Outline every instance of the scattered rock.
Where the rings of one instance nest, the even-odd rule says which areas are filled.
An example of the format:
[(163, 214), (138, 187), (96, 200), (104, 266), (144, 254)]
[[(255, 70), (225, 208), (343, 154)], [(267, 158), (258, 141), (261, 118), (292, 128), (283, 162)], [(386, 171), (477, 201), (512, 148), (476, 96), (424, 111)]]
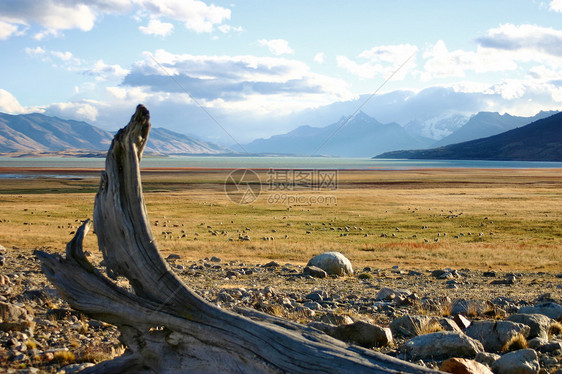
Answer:
[(327, 272), (320, 268), (315, 266), (306, 266), (303, 270), (303, 275), (307, 276), (311, 276), (315, 278), (326, 278), (327, 276)]
[(10, 322), (27, 321), (31, 321), (33, 317), (30, 315), (26, 309), (19, 306), (4, 302), (0, 302), (0, 322)]
[(344, 255), (339, 252), (325, 252), (325, 253), (318, 255), (314, 257), (308, 262), (307, 266), (315, 266), (320, 268), (324, 270), (327, 274), (332, 275), (337, 275), (341, 276), (348, 275), (353, 275), (353, 270), (351, 262)]
[(276, 268), (280, 266), (280, 264), (274, 261), (271, 261), (267, 263), (263, 266), (266, 268)]
[(444, 361), (440, 366), (440, 370), (445, 372), (457, 374), (492, 374), (492, 371), (485, 365), (474, 360), (467, 359), (463, 358), (451, 358)]
[(501, 357), (499, 354), (484, 352), (480, 352), (475, 356), (475, 360), (479, 362), (488, 366), (490, 366), (497, 360)]
[(509, 342), (513, 338), (519, 334), (523, 335), (525, 337), (529, 336), (530, 327), (519, 323), (508, 321), (482, 320), (483, 321), (474, 321), (469, 328), (464, 331), (468, 336), (481, 342), (487, 352), (498, 352), (504, 349), (505, 344)]
[(409, 340), (401, 346), (401, 351), (405, 359), (446, 359), (452, 357), (461, 357), (474, 358), (476, 354), (484, 351), (482, 344), (478, 341), (469, 337), (462, 333), (448, 332), (438, 332), (422, 335)]
[(498, 374), (535, 374), (539, 373), (540, 367), (537, 353), (532, 349), (524, 349), (505, 354), (499, 359), (492, 364), (492, 370)]
[(429, 324), (434, 323), (438, 324), (437, 320), (434, 318), (426, 316), (412, 315), (407, 315), (394, 320), (390, 325), (390, 328), (394, 336), (414, 337), (423, 334)]
[(376, 347), (381, 347), (389, 345), (393, 342), (392, 334), (389, 328), (385, 328), (365, 321), (358, 321), (351, 324), (336, 326), (319, 322), (314, 322), (309, 325), (316, 328), (337, 339), (359, 345), (367, 348)]
[(451, 331), (462, 332), (461, 328), (458, 325), (453, 319), (449, 318), (440, 318), (438, 321), (439, 325), (441, 326), (444, 331)]
[(463, 330), (469, 327), (471, 323), (471, 321), (461, 314), (455, 314), (453, 318), (454, 322), (459, 326), (459, 328)]
[(385, 287), (383, 287), (378, 293), (376, 297), (374, 298), (378, 301), (391, 301), (399, 297), (405, 297), (403, 298), (410, 296), (412, 293), (408, 290), (397, 290)]

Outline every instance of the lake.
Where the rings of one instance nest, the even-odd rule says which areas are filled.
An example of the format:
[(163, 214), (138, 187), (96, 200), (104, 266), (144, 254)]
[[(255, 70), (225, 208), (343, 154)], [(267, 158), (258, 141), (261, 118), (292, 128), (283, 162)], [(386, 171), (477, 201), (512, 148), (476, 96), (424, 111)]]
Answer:
[[(386, 170), (401, 170), (431, 168), (486, 168), (515, 169), (538, 168), (562, 168), (562, 162), (497, 161), (459, 160), (416, 160), (394, 159), (348, 158), (324, 157), (257, 157), (189, 156), (151, 157), (146, 155), (141, 162), (141, 168), (220, 168), (235, 169), (239, 168), (280, 169), (348, 169), (371, 170), (381, 169)], [(57, 157), (23, 158), (0, 157), (0, 168), (50, 168), (54, 169), (63, 168), (104, 168), (105, 158)], [(15, 178), (23, 176), (12, 171), (0, 172), (0, 178)]]

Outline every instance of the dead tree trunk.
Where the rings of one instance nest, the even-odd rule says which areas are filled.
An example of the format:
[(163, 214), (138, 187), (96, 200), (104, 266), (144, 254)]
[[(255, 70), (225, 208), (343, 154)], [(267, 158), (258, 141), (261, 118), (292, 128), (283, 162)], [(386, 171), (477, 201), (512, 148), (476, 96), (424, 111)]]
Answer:
[(44, 273), (72, 307), (94, 318), (116, 325), (127, 348), (123, 356), (99, 364), (86, 370), (92, 373), (166, 373), (179, 372), (202, 373), (336, 373), (427, 372), (431, 370), (336, 340), (315, 329), (255, 311), (241, 309), (239, 314), (220, 309), (195, 294), (172, 271), (160, 253), (151, 230), (143, 198), (139, 165), (150, 127), (148, 110), (139, 104), (129, 124), (117, 133), (107, 154), (106, 165), (95, 201), (94, 212), (94, 226), (110, 277), (122, 276), (128, 279), (134, 291), (130, 292), (120, 287), (93, 267), (83, 254), (82, 242), (92, 224), (88, 219), (67, 246), (65, 258), (37, 251)]

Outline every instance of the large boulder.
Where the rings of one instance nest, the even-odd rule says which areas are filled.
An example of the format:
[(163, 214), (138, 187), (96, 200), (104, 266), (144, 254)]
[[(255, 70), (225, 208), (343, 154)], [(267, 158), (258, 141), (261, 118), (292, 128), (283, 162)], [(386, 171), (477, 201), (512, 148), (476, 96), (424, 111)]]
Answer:
[(474, 321), (465, 331), (466, 335), (481, 342), (487, 352), (500, 352), (508, 342), (519, 334), (523, 335), (525, 338), (529, 335), (530, 327), (526, 325), (509, 321), (504, 321), (485, 320), (481, 321)]
[(546, 302), (534, 306), (530, 306), (522, 307), (519, 311), (519, 313), (526, 314), (542, 314), (547, 316), (550, 318), (560, 321), (562, 321), (562, 305), (552, 302)]
[(424, 335), (421, 335), (409, 340), (401, 346), (401, 351), (404, 358), (409, 360), (424, 359), (430, 359), (434, 360), (445, 359), (452, 357), (459, 357), (474, 358), (479, 353), (484, 351), (482, 344), (478, 341), (469, 337), (462, 333), (446, 331), (443, 331)]
[(548, 331), (552, 323), (552, 319), (542, 314), (515, 314), (508, 317), (507, 320), (510, 321), (524, 324), (530, 327), (530, 332), (528, 338), (530, 339), (538, 337), (544, 339), (548, 339)]
[(492, 364), (492, 369), (494, 373), (501, 374), (539, 374), (540, 366), (537, 354), (533, 349), (523, 349), (517, 351), (511, 352), (504, 355)]
[(307, 266), (315, 266), (323, 270), (328, 274), (333, 275), (337, 275), (341, 276), (348, 275), (353, 275), (353, 270), (351, 262), (342, 254), (338, 252), (326, 252), (316, 256), (309, 260)]

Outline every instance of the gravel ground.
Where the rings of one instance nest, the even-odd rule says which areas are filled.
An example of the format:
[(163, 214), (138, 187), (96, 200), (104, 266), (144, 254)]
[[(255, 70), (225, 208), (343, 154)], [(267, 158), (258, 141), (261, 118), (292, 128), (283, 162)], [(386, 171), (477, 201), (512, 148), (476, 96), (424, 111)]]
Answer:
[[(470, 319), (503, 319), (524, 307), (547, 301), (562, 304), (562, 274), (540, 273), (510, 273), (490, 271), (484, 272), (467, 269), (401, 269), (397, 267), (355, 269), (355, 276), (316, 278), (302, 275), (303, 265), (279, 263), (250, 264), (223, 260), (215, 257), (191, 262), (180, 258), (168, 260), (172, 268), (196, 292), (208, 300), (225, 308), (249, 307), (306, 324), (312, 322), (325, 322), (337, 325), (363, 320), (384, 327), (403, 315), (450, 316), (464, 306), (463, 313)], [(17, 323), (1, 323), (0, 340), (0, 372), (76, 372), (92, 364), (120, 355), (124, 350), (119, 341), (119, 332), (114, 326), (91, 319), (72, 309), (61, 299), (42, 273), (32, 250), (1, 248), (0, 253), (0, 302), (6, 305), (20, 307), (26, 315), (20, 317)], [(542, 373), (554, 373), (561, 370), (562, 350), (540, 355)], [(400, 346), (408, 338), (396, 336), (392, 345), (375, 348), (391, 355), (398, 355)], [(439, 362), (417, 362), (436, 367)], [(92, 256), (92, 262), (100, 264), (99, 258)], [(120, 281), (126, 287), (126, 281)]]

